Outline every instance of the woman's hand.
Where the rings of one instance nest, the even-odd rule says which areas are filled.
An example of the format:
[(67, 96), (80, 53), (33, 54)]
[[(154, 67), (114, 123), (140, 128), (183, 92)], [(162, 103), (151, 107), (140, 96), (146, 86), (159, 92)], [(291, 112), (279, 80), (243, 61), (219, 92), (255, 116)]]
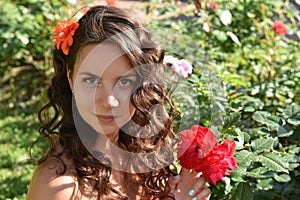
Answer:
[(210, 192), (209, 188), (205, 185), (206, 179), (195, 172), (190, 172), (186, 169), (182, 168), (181, 172), (179, 176), (180, 177), (174, 177), (170, 178), (169, 183), (171, 187), (173, 190), (174, 196), (176, 200), (208, 200), (210, 197)]

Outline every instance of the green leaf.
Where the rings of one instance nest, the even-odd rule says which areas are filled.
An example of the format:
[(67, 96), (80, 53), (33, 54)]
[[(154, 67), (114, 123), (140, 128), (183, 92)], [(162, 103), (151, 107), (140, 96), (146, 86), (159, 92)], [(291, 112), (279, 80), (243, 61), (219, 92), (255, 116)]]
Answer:
[(267, 178), (266, 177), (266, 173), (270, 170), (265, 167), (260, 166), (260, 167), (255, 168), (250, 171), (246, 173), (246, 176), (251, 177), (257, 179)]
[(219, 13), (219, 18), (223, 25), (224, 24), (226, 26), (231, 24), (232, 22), (232, 15), (230, 11), (231, 10), (224, 10), (220, 12)]
[(288, 169), (289, 165), (287, 161), (282, 157), (276, 154), (272, 153), (266, 153), (262, 155), (258, 157), (259, 158), (263, 166), (264, 166), (271, 170), (278, 172), (284, 172), (288, 173)]
[(295, 104), (294, 104), (288, 107), (283, 111), (283, 116), (288, 119), (287, 120), (288, 123), (296, 126), (300, 125), (300, 106)]
[(282, 126), (279, 126), (277, 136), (280, 137), (288, 137), (292, 135), (294, 133), (293, 130), (288, 131), (287, 129), (286, 131), (286, 128)]
[(238, 112), (233, 112), (235, 113), (230, 113), (228, 117), (227, 115), (224, 121), (223, 131), (222, 132), (224, 131), (233, 125), (241, 118), (241, 114)]
[(244, 137), (244, 142), (248, 142), (251, 138), (251, 137), (248, 133), (244, 132), (242, 132), (242, 133)]
[(288, 118), (295, 115), (300, 114), (300, 106), (296, 104), (295, 104), (288, 106), (283, 112), (283, 116), (286, 118)]
[(254, 128), (251, 128), (249, 131), (250, 135), (253, 136), (257, 135), (258, 136), (264, 136), (268, 134), (269, 134), (269, 132), (266, 127), (258, 127)]
[(245, 168), (238, 166), (238, 168), (234, 170), (231, 170), (231, 172), (230, 179), (236, 182), (242, 182), (244, 181), (243, 177), (245, 176), (247, 172), (246, 173), (246, 168)]
[(270, 116), (266, 118), (265, 123), (270, 129), (271, 130), (277, 130), (280, 125), (282, 125), (282, 119), (276, 116)]
[(291, 177), (287, 174), (279, 174), (281, 175), (274, 174), (274, 179), (279, 182), (287, 182), (291, 180)]
[(244, 182), (240, 182), (237, 187), (232, 196), (232, 199), (237, 200), (252, 200), (253, 198), (253, 193), (252, 188), (249, 184), (249, 183)]
[(235, 86), (246, 86), (244, 87), (248, 86), (247, 82), (243, 81), (243, 80), (240, 75), (236, 74), (231, 74), (231, 73), (229, 74), (223, 74), (223, 76), (225, 80), (226, 83), (230, 83), (230, 85)]
[(233, 33), (229, 31), (226, 32), (226, 33), (232, 40), (232, 41), (240, 46), (241, 46), (241, 44), (237, 36)]
[(246, 150), (242, 150), (242, 151), (236, 153), (235, 156), (237, 160), (238, 167), (244, 167), (246, 168), (251, 165), (252, 162), (256, 159), (255, 155), (251, 152)]
[(263, 124), (264, 124), (266, 117), (271, 116), (271, 114), (265, 111), (257, 111), (253, 114), (252, 119), (254, 120)]
[(298, 163), (289, 163), (289, 170), (291, 170), (291, 171), (300, 166), (300, 164)]
[(253, 114), (252, 118), (256, 121), (266, 125), (271, 129), (269, 130), (277, 130), (280, 124), (282, 124), (282, 120), (278, 117), (277, 116), (273, 116), (269, 113), (264, 111), (257, 111)]
[(213, 30), (212, 33), (212, 34), (216, 36), (216, 37), (219, 41), (223, 41), (227, 40), (227, 36), (225, 32), (217, 30)]
[(273, 184), (271, 184), (271, 183), (273, 179), (272, 178), (269, 178), (265, 179), (257, 180), (259, 181), (257, 185), (257, 188), (260, 189), (264, 190), (268, 190), (273, 188)]
[(252, 106), (248, 106), (244, 108), (244, 111), (247, 112), (254, 112), (255, 110), (256, 109)]
[(236, 147), (237, 151), (239, 149), (244, 149), (244, 143), (249, 141), (250, 137), (250, 135), (248, 133), (244, 132), (242, 132), (239, 128), (235, 128), (234, 130), (236, 134), (237, 133), (238, 136), (236, 138), (239, 140), (237, 141), (236, 142)]
[(293, 125), (298, 126), (300, 125), (300, 120), (295, 118), (291, 118), (287, 119), (287, 121), (288, 123)]
[(265, 139), (257, 139), (251, 142), (251, 145), (254, 151), (256, 151), (260, 152), (266, 150), (268, 150), (273, 147), (274, 141), (272, 138), (269, 138)]

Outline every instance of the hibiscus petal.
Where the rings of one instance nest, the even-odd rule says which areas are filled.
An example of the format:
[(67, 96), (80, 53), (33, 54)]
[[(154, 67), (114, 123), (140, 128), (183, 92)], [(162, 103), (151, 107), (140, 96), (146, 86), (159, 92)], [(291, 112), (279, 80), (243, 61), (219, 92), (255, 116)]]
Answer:
[(73, 40), (72, 36), (68, 36), (67, 38), (67, 42), (68, 46), (71, 46), (73, 42)]
[(67, 41), (63, 41), (61, 46), (62, 50), (65, 55), (68, 55), (69, 50), (69, 46), (67, 45)]

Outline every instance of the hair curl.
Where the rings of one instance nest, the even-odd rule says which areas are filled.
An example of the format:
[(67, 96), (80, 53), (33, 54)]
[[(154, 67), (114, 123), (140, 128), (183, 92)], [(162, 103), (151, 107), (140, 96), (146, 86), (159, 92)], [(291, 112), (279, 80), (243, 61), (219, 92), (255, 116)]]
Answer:
[[(172, 173), (167, 165), (173, 161), (173, 145), (172, 140), (174, 136), (172, 121), (177, 114), (170, 98), (171, 87), (166, 87), (164, 78), (162, 61), (164, 56), (164, 50), (152, 41), (150, 31), (126, 12), (117, 8), (102, 6), (96, 6), (91, 8), (79, 21), (80, 26), (76, 31), (73, 38), (74, 42), (70, 48), (69, 56), (64, 55), (62, 51), (54, 49), (54, 60), (55, 74), (47, 91), (49, 102), (39, 110), (39, 119), (42, 125), (39, 130), (40, 134), (48, 139), (50, 143), (50, 148), (46, 155), (39, 160), (39, 164), (50, 158), (56, 158), (58, 167), (58, 175), (66, 174), (67, 168), (61, 156), (63, 153), (73, 162), (75, 170), (74, 174), (79, 184), (80, 191), (84, 193), (90, 191), (98, 196), (98, 199), (127, 199), (133, 194), (142, 198), (151, 196), (160, 199), (174, 198), (170, 194), (170, 188), (166, 178)], [(126, 54), (132, 66), (137, 68), (138, 74), (142, 82), (141, 86), (135, 89), (130, 99), (136, 110), (132, 120), (121, 128), (119, 139), (128, 152), (157, 152), (150, 157), (152, 158), (136, 157), (143, 166), (130, 166), (137, 172), (142, 168), (151, 168), (156, 169), (149, 172), (138, 173), (124, 173), (127, 188), (122, 192), (116, 191), (108, 181), (111, 174), (110, 161), (105, 155), (100, 153), (100, 159), (94, 158), (81, 142), (76, 129), (72, 113), (72, 94), (67, 77), (67, 66), (72, 75), (78, 54), (86, 44), (98, 44), (106, 41), (118, 45)], [(57, 151), (56, 142), (62, 147), (62, 151)]]

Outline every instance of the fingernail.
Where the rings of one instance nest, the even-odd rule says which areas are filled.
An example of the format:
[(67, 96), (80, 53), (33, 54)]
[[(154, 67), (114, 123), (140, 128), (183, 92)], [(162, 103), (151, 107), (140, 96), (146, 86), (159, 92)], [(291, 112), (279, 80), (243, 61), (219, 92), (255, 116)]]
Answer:
[(197, 197), (193, 197), (192, 200), (197, 200)]
[(193, 196), (195, 192), (193, 189), (191, 189), (188, 194), (191, 196)]
[(175, 180), (179, 178), (181, 176), (179, 174), (172, 177), (175, 179)]

